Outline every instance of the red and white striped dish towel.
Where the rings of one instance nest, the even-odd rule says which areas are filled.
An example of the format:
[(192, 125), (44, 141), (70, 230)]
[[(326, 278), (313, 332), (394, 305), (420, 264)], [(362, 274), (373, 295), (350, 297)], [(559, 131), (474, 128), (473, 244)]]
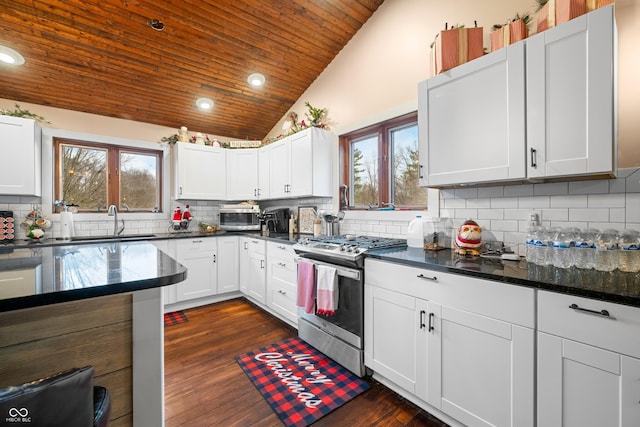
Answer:
[(317, 297), (317, 314), (328, 316), (334, 315), (335, 311), (338, 307), (338, 299), (339, 295), (338, 288), (338, 280), (336, 268), (322, 265), (318, 265), (316, 282), (317, 292), (316, 299)]
[(316, 293), (316, 273), (314, 264), (306, 261), (300, 260), (297, 267), (297, 306), (303, 308), (306, 314), (313, 314), (314, 310)]

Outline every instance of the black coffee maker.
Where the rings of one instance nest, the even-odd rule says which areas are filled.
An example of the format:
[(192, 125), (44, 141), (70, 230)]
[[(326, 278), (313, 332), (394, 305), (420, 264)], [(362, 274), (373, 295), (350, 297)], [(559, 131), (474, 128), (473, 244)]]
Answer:
[(265, 224), (266, 228), (269, 232), (278, 233), (289, 233), (289, 226), (290, 210), (287, 208), (273, 208), (265, 211), (260, 215), (259, 214), (259, 219)]

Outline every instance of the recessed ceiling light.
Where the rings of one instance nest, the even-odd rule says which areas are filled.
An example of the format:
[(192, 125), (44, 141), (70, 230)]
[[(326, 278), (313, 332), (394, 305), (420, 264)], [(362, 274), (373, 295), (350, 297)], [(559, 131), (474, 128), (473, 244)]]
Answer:
[(259, 73), (252, 73), (248, 78), (247, 80), (250, 85), (254, 87), (259, 87), (265, 84), (265, 76)]
[(157, 19), (151, 19), (149, 22), (150, 27), (155, 30), (160, 31), (164, 31), (165, 27), (165, 24), (161, 21)]
[(208, 110), (212, 109), (214, 104), (213, 100), (203, 97), (196, 100), (196, 104), (200, 109), (204, 110)]
[(0, 62), (5, 63), (11, 65), (21, 65), (25, 63), (24, 57), (19, 53), (13, 49), (3, 45), (0, 45)]

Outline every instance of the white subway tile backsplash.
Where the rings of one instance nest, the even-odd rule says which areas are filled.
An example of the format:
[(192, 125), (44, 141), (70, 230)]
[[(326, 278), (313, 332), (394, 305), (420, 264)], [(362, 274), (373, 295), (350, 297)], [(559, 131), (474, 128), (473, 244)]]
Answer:
[(466, 200), (464, 199), (446, 199), (442, 201), (444, 205), (444, 207), (448, 209), (465, 208), (466, 206)]
[(557, 195), (555, 196), (550, 196), (550, 207), (555, 208), (584, 208), (588, 207), (588, 195)]
[(518, 221), (514, 220), (490, 220), (490, 226), (492, 230), (501, 230), (507, 232), (515, 232), (519, 231), (519, 226)]
[(501, 186), (497, 186), (495, 187), (482, 187), (478, 188), (478, 197), (480, 198), (484, 198), (489, 197), (487, 198), (496, 197), (503, 197), (504, 195), (505, 187)]
[(518, 207), (524, 209), (530, 208), (533, 209), (541, 209), (550, 207), (550, 200), (548, 196), (534, 196), (532, 197), (520, 197), (518, 200)]
[(504, 189), (504, 197), (518, 197), (533, 196), (533, 184), (524, 184), (520, 185), (506, 186)]
[(625, 194), (594, 194), (592, 195), (588, 195), (588, 208), (601, 208), (603, 207), (616, 208), (625, 207)]
[(593, 208), (589, 209), (575, 208), (570, 208), (569, 211), (569, 221), (601, 222), (609, 222), (609, 208)]
[(490, 208), (491, 206), (491, 199), (489, 198), (479, 198), (477, 199), (467, 199), (466, 202), (466, 207), (471, 208)]
[(463, 188), (459, 189), (456, 189), (454, 192), (456, 198), (462, 198), (467, 199), (474, 198), (478, 198), (478, 189), (476, 188)]
[(478, 214), (477, 219), (482, 220), (480, 219), (488, 220), (486, 219), (493, 220), (502, 220), (504, 217), (504, 211), (501, 209), (478, 209)]
[(609, 180), (588, 180), (586, 181), (581, 181), (569, 182), (569, 194), (605, 194), (609, 192)]
[(611, 208), (610, 211), (610, 216), (609, 220), (612, 222), (626, 222), (626, 209), (624, 208)]
[(568, 194), (568, 182), (555, 182), (553, 183), (546, 183), (534, 184), (534, 195), (537, 196), (549, 195), (553, 195)]
[(555, 209), (549, 208), (547, 209), (542, 209), (540, 214), (541, 220), (548, 221), (565, 221), (563, 222), (569, 221), (569, 209)]
[(517, 208), (519, 205), (519, 198), (515, 197), (505, 197), (499, 198), (495, 197), (491, 199), (491, 208), (499, 208), (503, 209), (508, 208)]

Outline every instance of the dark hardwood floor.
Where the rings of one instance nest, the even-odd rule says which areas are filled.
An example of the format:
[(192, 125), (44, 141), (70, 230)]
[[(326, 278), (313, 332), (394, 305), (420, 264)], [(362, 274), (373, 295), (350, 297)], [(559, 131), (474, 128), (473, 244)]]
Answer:
[[(228, 426), (282, 426), (281, 422), (235, 361), (235, 356), (295, 335), (295, 330), (242, 298), (184, 311), (189, 322), (165, 327), (165, 415), (167, 427), (187, 426), (191, 427)], [(447, 427), (443, 423), (373, 380), (369, 380), (371, 384), (371, 389), (316, 422), (313, 426), (410, 426)]]

